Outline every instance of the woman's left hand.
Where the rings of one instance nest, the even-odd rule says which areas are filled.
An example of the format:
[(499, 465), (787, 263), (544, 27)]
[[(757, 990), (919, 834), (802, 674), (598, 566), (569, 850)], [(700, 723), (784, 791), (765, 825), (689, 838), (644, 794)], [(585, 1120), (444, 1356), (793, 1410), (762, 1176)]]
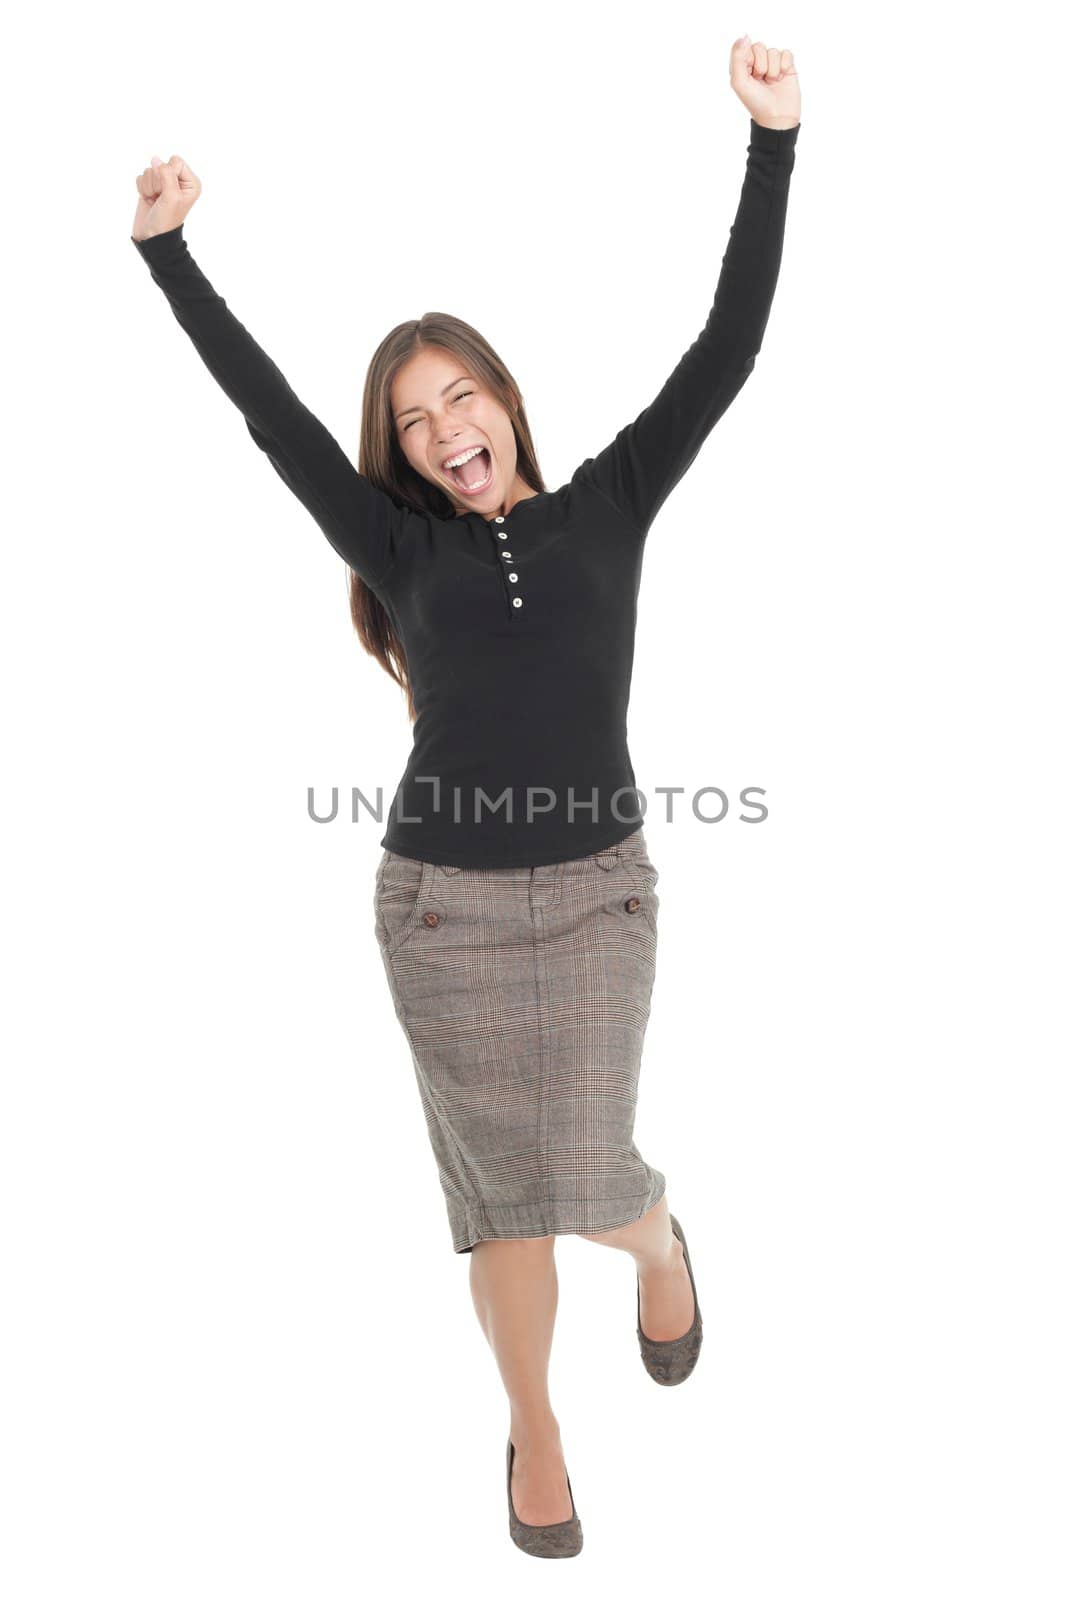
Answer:
[(754, 121), (765, 127), (781, 129), (796, 126), (800, 119), (800, 89), (792, 52), (752, 42), (747, 35), (733, 43), (730, 60), (730, 83)]

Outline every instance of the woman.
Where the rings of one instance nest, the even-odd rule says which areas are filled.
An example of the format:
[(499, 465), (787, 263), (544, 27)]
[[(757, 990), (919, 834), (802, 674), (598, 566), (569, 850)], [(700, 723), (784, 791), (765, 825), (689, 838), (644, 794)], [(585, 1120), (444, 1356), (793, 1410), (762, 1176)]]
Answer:
[(655, 972), (658, 899), (626, 744), (626, 720), (643, 543), (651, 522), (754, 367), (775, 291), (799, 118), (799, 87), (791, 54), (742, 38), (731, 47), (730, 82), (751, 117), (747, 169), (708, 323), (651, 404), (555, 493), (545, 490), (517, 384), (476, 330), (441, 313), (396, 327), (375, 353), (365, 385), (359, 472), (232, 313), (191, 258), (181, 227), (202, 186), (179, 156), (142, 172), (132, 238), (209, 370), (242, 412), (252, 437), (349, 566), (352, 617), (362, 642), (406, 692), (414, 749), (390, 810), (375, 887), (375, 928), (396, 1013), (408, 1039), (456, 1252), (470, 1255), (471, 1294), (511, 1402), (506, 1461), (510, 1535), (535, 1556), (575, 1555), (583, 1543), (546, 1378), (557, 1298), (554, 1237), (572, 1233), (627, 1252), (636, 1264), (638, 1349), (653, 1379), (673, 1386), (692, 1372), (703, 1331), (685, 1235), (668, 1208), (663, 1174), (646, 1163), (632, 1140), (639, 1070)]

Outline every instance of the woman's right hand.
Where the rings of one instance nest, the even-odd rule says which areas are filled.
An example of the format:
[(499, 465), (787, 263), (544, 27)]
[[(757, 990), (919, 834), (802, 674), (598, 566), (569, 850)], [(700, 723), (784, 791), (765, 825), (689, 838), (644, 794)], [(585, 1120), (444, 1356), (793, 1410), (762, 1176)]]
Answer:
[(139, 197), (131, 237), (139, 242), (163, 232), (170, 231), (182, 224), (201, 193), (201, 184), (189, 165), (179, 156), (174, 155), (165, 163), (155, 156), (150, 165), (135, 179)]

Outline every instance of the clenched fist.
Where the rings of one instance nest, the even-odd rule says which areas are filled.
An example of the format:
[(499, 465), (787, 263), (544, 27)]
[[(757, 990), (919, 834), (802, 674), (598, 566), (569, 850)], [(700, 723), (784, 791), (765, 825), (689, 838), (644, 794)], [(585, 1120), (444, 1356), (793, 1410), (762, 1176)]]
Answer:
[(730, 58), (730, 83), (755, 122), (768, 128), (783, 129), (798, 125), (800, 118), (800, 98), (799, 83), (791, 51), (766, 46), (761, 42), (752, 42), (747, 35), (733, 43)]
[(179, 156), (174, 155), (165, 163), (153, 156), (151, 164), (135, 179), (139, 197), (131, 237), (138, 242), (173, 229), (182, 224), (201, 192), (201, 183), (189, 165)]

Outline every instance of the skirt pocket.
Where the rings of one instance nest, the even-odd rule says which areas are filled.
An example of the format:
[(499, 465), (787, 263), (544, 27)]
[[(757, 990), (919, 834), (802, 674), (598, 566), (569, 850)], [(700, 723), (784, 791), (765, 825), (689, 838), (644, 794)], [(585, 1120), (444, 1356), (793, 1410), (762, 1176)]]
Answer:
[(637, 901), (633, 914), (644, 916), (655, 932), (658, 924), (659, 898), (656, 889), (659, 873), (643, 848), (637, 855), (626, 858), (627, 878), (634, 891), (632, 899)]
[(410, 936), (416, 927), (422, 910), (423, 890), (429, 871), (428, 863), (389, 854), (383, 858), (377, 872), (374, 897), (375, 935), (384, 956), (391, 956)]

